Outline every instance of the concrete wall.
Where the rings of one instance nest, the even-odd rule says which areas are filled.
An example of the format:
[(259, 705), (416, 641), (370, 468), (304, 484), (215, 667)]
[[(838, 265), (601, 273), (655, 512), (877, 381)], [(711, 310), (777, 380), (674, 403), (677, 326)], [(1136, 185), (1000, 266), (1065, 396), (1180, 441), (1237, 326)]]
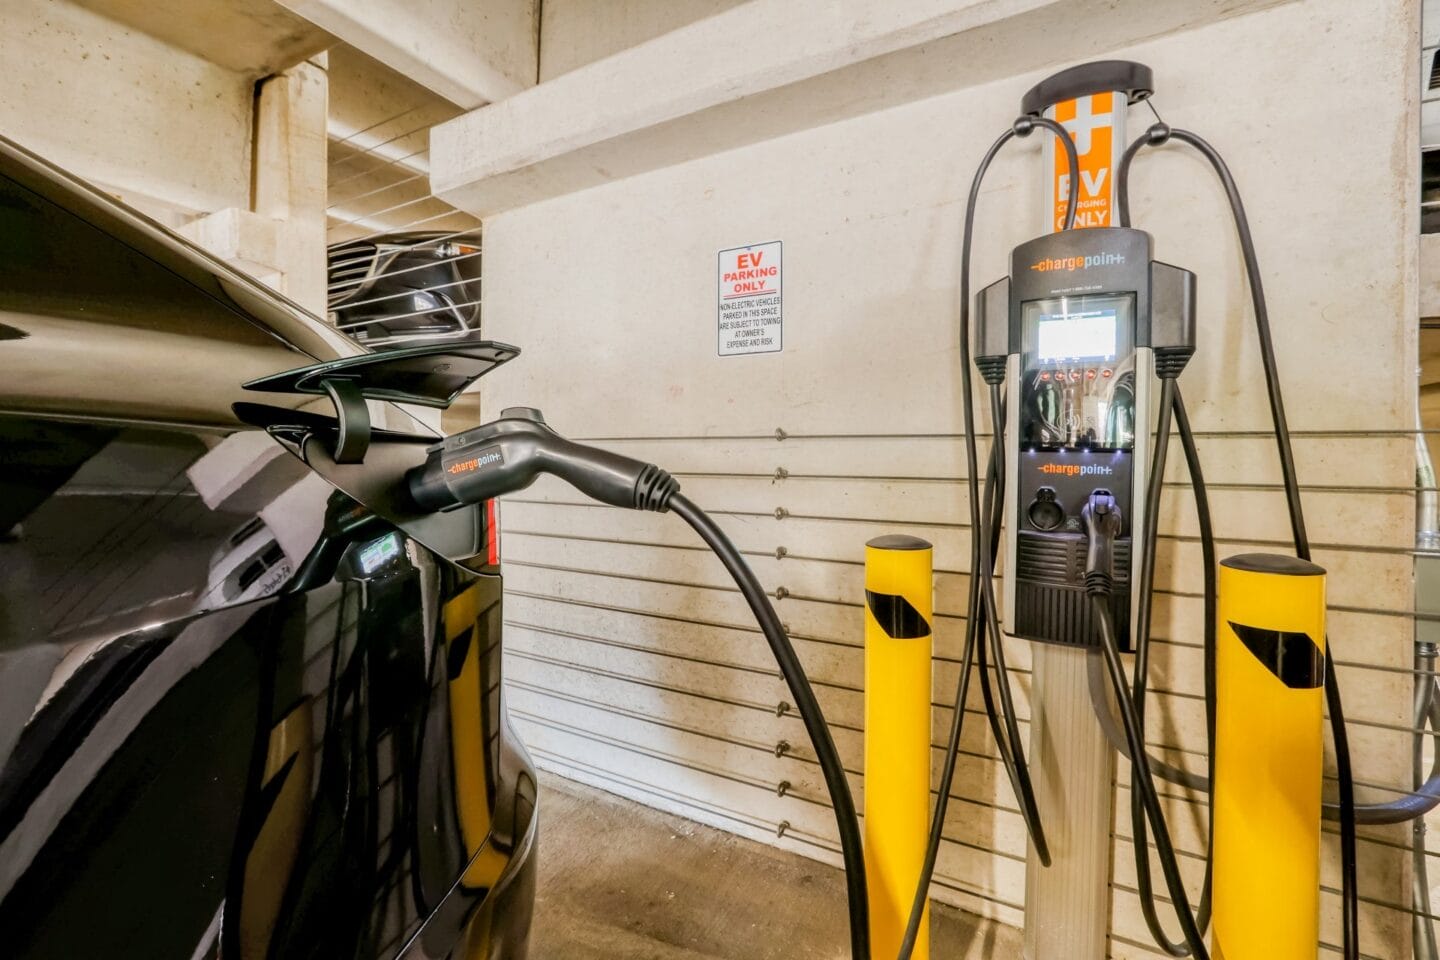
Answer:
[(428, 180), (430, 128), (463, 112), (428, 89), (345, 44), (328, 52), (330, 157), (329, 166), (330, 185), (327, 243), (411, 229), (453, 232), (478, 228), (478, 221), (470, 217), (451, 218), (452, 209), (431, 197)]
[(190, 215), (250, 204), (250, 143), (254, 77), (231, 71), (64, 0), (9, 0), (0, 7), (0, 63), (7, 65), (7, 91), (0, 99), (0, 132), (53, 161), (119, 194), (124, 200), (174, 222)]
[(156, 28), (154, 11), (144, 5), (91, 1), (108, 16), (67, 0), (13, 0), (0, 6), (0, 62), (12, 67), (8, 95), (0, 98), (0, 132), (54, 163), (94, 183), (321, 314), (325, 303), (325, 134), (327, 87), (325, 70), (317, 63), (300, 63), (264, 80), (258, 70), (285, 63), (324, 42), (323, 35), (297, 35), (256, 6), (240, 11), (227, 0), (195, 5), (190, 11), (197, 23), (218, 11), (226, 15), (211, 20), (231, 31), (233, 46), (207, 58), (176, 44), (204, 36), (194, 24), (166, 41), (132, 24)]
[[(322, 53), (336, 38), (273, 0), (18, 0), (0, 6), (0, 59), (15, 66), (14, 96), (0, 98), (4, 133), (103, 187), (320, 313), (324, 312), (326, 213), (338, 240), (422, 223), (432, 229), (465, 229), (476, 225), (472, 217), (445, 219), (446, 206), (428, 200), (426, 146), (429, 128), (460, 111), (421, 82), (434, 76), (408, 77), (349, 45), (337, 46), (334, 58)], [(403, 67), (422, 59), (430, 74), (457, 73), (463, 82), (486, 76), (504, 81), (496, 96), (535, 82), (536, 10), (534, 0), (501, 0), (481, 5), (436, 0), (425, 8), (293, 3), (325, 22), (342, 22), (355, 37), (399, 58)], [(333, 202), (326, 201), (327, 119), (332, 169), (344, 188)]]
[[(1013, 119), (1020, 95), (1060, 62), (499, 213), (486, 221), (486, 332), (526, 352), (482, 383), (486, 406), (538, 405), (559, 431), (605, 443), (676, 470), (693, 499), (715, 511), (772, 591), (818, 687), (857, 790), (861, 763), (861, 567), (864, 540), (884, 532), (917, 532), (937, 544), (936, 743), (949, 723), (968, 566), (955, 335), (959, 240), (965, 193), (984, 147)], [(1169, 121), (1204, 133), (1226, 154), (1244, 190), (1265, 274), (1317, 560), (1331, 569), (1332, 637), (1340, 661), (1359, 779), (1399, 788), (1407, 778), (1413, 461), (1410, 437), (1415, 402), (1418, 198), (1415, 118), (1418, 3), (1303, 0), (1082, 56), (1128, 56), (1156, 66), (1158, 108)], [(834, 862), (834, 830), (817, 769), (783, 687), (738, 595), (677, 519), (596, 508), (562, 485), (542, 483), (504, 504), (510, 705), (539, 761), (555, 770), (768, 842)], [(1225, 198), (1202, 160), (1175, 146), (1136, 161), (1135, 218), (1155, 234), (1157, 256), (1200, 274), (1201, 351), (1182, 379), (1204, 456), (1223, 554), (1284, 547), (1288, 532), (1267, 419), (1255, 336)], [(970, 715), (936, 895), (1009, 923), (1022, 921), (1026, 846), (1022, 826), (982, 716)], [(1202, 749), (1200, 557), (1185, 485), (1167, 489), (1149, 736), (1195, 764)], [(724, 360), (716, 356), (716, 252), (727, 247), (784, 240), (785, 352)], [(978, 285), (1004, 273), (1009, 247), (1042, 229), (1038, 138), (1007, 150), (982, 192), (974, 275)], [(1361, 849), (1366, 953), (1409, 956), (1404, 829), (1366, 830)], [(1136, 904), (1128, 816), (1116, 815), (1110, 953), (1122, 957), (1152, 956)], [(1199, 888), (1204, 808), (1176, 792), (1170, 815), (1192, 887)], [(1324, 939), (1338, 944), (1336, 836), (1325, 834)], [(1028, 649), (1010, 648), (1027, 717)], [(1055, 4), (1053, 29), (1090, 10), (1087, 4)], [(1116, 810), (1129, 810), (1128, 775), (1121, 763)]]

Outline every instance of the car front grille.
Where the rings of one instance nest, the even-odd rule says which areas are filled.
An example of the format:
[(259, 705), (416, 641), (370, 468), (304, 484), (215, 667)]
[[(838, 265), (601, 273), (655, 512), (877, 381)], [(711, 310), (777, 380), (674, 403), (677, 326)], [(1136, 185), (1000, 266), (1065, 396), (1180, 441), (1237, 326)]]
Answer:
[(336, 245), (330, 249), (328, 257), (328, 272), (327, 303), (332, 308), (354, 296), (371, 273), (377, 254), (377, 245), (371, 241), (358, 240)]

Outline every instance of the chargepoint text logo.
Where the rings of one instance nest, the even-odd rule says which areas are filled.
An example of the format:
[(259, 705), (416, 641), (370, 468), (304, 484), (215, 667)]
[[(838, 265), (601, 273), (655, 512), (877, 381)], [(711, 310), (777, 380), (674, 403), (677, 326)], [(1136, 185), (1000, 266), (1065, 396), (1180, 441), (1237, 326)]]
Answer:
[(502, 461), (501, 454), (497, 451), (490, 451), (469, 459), (452, 463), (445, 467), (446, 471), (453, 475), (475, 471), (489, 464)]
[(1099, 253), (1094, 255), (1057, 258), (1044, 258), (1031, 265), (1030, 270), (1040, 272), (1071, 272), (1097, 266), (1106, 266), (1126, 263), (1126, 255), (1114, 253)]
[(1111, 466), (1101, 464), (1045, 463), (1039, 467), (1039, 471), (1046, 474), (1070, 476), (1111, 476), (1115, 472)]

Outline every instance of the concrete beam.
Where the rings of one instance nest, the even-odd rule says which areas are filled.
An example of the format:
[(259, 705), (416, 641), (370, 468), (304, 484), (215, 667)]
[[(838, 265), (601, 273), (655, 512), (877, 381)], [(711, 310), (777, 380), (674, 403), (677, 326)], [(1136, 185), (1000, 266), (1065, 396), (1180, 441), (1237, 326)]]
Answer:
[(73, 0), (77, 5), (140, 31), (219, 66), (256, 78), (282, 71), (327, 48), (335, 41), (324, 31), (280, 6), (275, 0)]
[(539, 78), (542, 82), (748, 1), (742, 0), (605, 0), (603, 16), (597, 16), (595, 0), (545, 0), (540, 29), (540, 63)]
[(536, 82), (538, 56), (538, 12), (536, 0), (279, 0), (285, 7), (384, 64), (460, 106), (471, 109), (512, 96)]
[[(368, 234), (394, 232), (416, 224), (422, 229), (449, 230), (445, 215), (454, 213), (453, 208), (429, 197), (428, 129), (463, 112), (455, 105), (376, 60), (342, 44), (329, 52), (329, 197), (330, 243)], [(466, 225), (474, 225), (473, 218), (463, 217)]]
[[(339, 45), (328, 53), (329, 103), (327, 130), (333, 144), (345, 151), (364, 154), (410, 171), (428, 175), (428, 128), (457, 116), (461, 109), (408, 77), (348, 45)], [(354, 169), (334, 171), (337, 177), (352, 176)], [(332, 156), (331, 163), (349, 163), (345, 158)]]
[[(1281, 3), (1275, 0), (897, 0), (884, 4), (836, 3), (832, 0), (753, 0), (553, 79), (504, 101), (467, 114), (432, 130), (432, 185), (438, 195), (470, 213), (484, 216), (626, 177), (1053, 64), (1098, 57), (1125, 44)], [(1019, 104), (998, 106), (1001, 117)]]

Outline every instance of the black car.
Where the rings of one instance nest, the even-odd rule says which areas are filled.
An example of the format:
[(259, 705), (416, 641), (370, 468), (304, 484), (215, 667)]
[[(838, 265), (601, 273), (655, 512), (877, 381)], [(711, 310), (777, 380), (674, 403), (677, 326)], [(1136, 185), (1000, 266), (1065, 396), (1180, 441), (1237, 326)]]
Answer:
[(332, 244), (328, 249), (328, 308), (337, 327), (360, 343), (376, 351), (441, 340), (466, 340), (480, 336), (481, 254), (479, 234), (430, 231), (388, 234)]
[[(449, 523), (442, 548), (393, 526), (334, 483), (333, 462), (306, 455), (303, 438), (338, 421), (325, 396), (242, 390), (242, 382), (366, 353), (317, 318), (18, 147), (0, 140), (0, 955), (16, 958), (460, 958), (515, 960), (525, 957), (535, 884), (536, 784), (533, 766), (508, 722), (501, 687), (501, 580), (491, 504)], [(422, 451), (436, 436), (398, 405), (370, 402), (376, 436)]]

